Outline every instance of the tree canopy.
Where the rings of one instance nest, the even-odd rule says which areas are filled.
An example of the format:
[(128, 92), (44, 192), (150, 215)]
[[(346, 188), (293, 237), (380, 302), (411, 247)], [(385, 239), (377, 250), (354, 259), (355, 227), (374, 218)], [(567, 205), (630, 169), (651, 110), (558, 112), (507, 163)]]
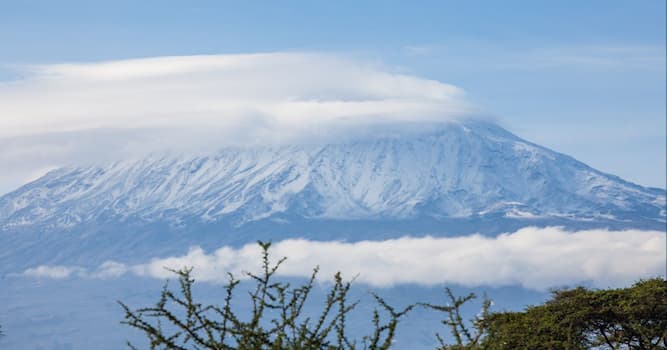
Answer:
[(486, 335), (482, 343), (486, 349), (667, 349), (667, 282), (660, 278), (638, 281), (630, 288), (599, 290), (592, 290), (582, 287), (566, 290), (557, 290), (552, 293), (552, 298), (542, 305), (528, 307), (524, 312), (500, 312), (490, 314), (486, 327)]

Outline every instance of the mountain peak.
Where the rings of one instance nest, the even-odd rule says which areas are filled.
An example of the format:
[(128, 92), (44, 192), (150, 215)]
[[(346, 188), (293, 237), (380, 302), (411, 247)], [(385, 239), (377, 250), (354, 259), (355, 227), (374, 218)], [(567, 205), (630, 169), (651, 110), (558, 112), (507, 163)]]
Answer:
[(177, 224), (190, 220), (201, 222), (232, 221), (238, 225), (280, 215), (308, 219), (408, 219), (417, 217), (446, 218), (501, 216), (518, 218), (559, 217), (582, 219), (645, 220), (661, 222), (665, 220), (665, 190), (648, 189), (595, 170), (569, 157), (528, 142), (492, 123), (466, 120), (409, 129), (403, 133), (390, 129), (383, 130), (373, 137), (355, 138), (338, 142), (272, 146), (228, 147), (207, 155), (190, 156), (167, 154), (154, 154), (146, 158), (91, 166), (59, 169), (0, 198), (0, 225), (4, 230), (25, 226), (68, 228), (88, 222), (134, 220)]

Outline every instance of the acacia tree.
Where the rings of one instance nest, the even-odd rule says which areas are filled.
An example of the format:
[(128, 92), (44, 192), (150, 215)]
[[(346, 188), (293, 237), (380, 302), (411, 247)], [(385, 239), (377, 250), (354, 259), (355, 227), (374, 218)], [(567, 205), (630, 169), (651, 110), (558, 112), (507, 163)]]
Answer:
[[(377, 295), (373, 294), (378, 305), (372, 315), (373, 332), (359, 340), (350, 339), (347, 332), (346, 317), (356, 306), (358, 302), (349, 302), (348, 298), (351, 282), (344, 282), (339, 272), (334, 277), (334, 283), (328, 293), (318, 317), (312, 318), (304, 314), (303, 308), (312, 290), (318, 270), (315, 268), (308, 282), (300, 286), (293, 287), (288, 283), (274, 281), (275, 274), (285, 258), (272, 265), (269, 259), (270, 243), (258, 242), (262, 249), (262, 270), (261, 274), (245, 273), (255, 284), (249, 295), (252, 308), (251, 316), (245, 318), (235, 312), (232, 303), (239, 280), (229, 273), (222, 305), (202, 305), (194, 300), (192, 289), (195, 282), (190, 269), (174, 271), (178, 277), (180, 291), (176, 294), (165, 285), (156, 306), (134, 310), (119, 301), (125, 312), (124, 324), (137, 329), (145, 334), (149, 342), (150, 349), (202, 349), (221, 350), (225, 349), (252, 350), (270, 349), (274, 350), (351, 349), (388, 350), (394, 339), (399, 320), (412, 309), (413, 305), (397, 311)], [(133, 344), (127, 343), (133, 349), (137, 349)]]
[(662, 277), (637, 282), (631, 288), (600, 290), (591, 290), (581, 287), (573, 289), (553, 291), (551, 299), (542, 305), (530, 307), (522, 312), (506, 312), (490, 314), (483, 344), (489, 349), (644, 349), (667, 349), (667, 283)]
[(467, 325), (462, 316), (461, 307), (466, 303), (476, 298), (475, 294), (471, 293), (464, 297), (455, 296), (449, 288), (445, 288), (445, 292), (448, 302), (446, 305), (441, 305), (426, 303), (420, 303), (422, 306), (445, 314), (446, 318), (441, 321), (445, 328), (449, 329), (456, 344), (447, 344), (440, 333), (436, 333), (436, 337), (440, 345), (437, 350), (468, 350), (481, 349), (480, 345), (482, 340), (485, 335), (492, 301), (484, 295), (480, 312)]
[(466, 323), (461, 315), (461, 307), (476, 297), (472, 293), (464, 297), (457, 297), (447, 287), (445, 290), (448, 301), (447, 305), (420, 304), (443, 313), (447, 316), (442, 322), (451, 332), (455, 344), (447, 344), (440, 334), (435, 334), (440, 344), (439, 350), (469, 350), (486, 349), (490, 350), (531, 349), (557, 350), (596, 349), (639, 349), (644, 350), (667, 349), (667, 282), (662, 277), (637, 282), (629, 288), (600, 290), (592, 290), (581, 287), (570, 289), (553, 291), (551, 299), (541, 305), (532, 306), (521, 312), (488, 312), (492, 302), (484, 297), (481, 310), (473, 319)]

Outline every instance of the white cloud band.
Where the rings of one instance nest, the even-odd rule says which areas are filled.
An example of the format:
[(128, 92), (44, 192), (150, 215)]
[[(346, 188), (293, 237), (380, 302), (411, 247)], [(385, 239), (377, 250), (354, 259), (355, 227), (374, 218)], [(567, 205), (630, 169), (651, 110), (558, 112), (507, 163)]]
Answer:
[[(286, 256), (287, 260), (279, 271), (282, 276), (307, 277), (314, 266), (320, 265), (320, 278), (330, 278), (337, 270), (350, 277), (359, 274), (356, 281), (382, 287), (407, 283), (426, 285), (453, 283), (469, 286), (493, 286), (518, 285), (532, 289), (543, 290), (553, 287), (587, 282), (597, 287), (606, 287), (627, 285), (640, 278), (665, 275), (665, 232), (631, 230), (621, 231), (592, 230), (569, 232), (557, 227), (529, 228), (495, 237), (476, 235), (446, 238), (423, 237), (417, 238), (406, 237), (384, 241), (363, 241), (354, 243), (336, 242), (321, 242), (298, 239), (278, 242), (272, 246), (271, 253), (274, 258)], [(208, 254), (198, 247), (191, 248), (186, 255), (152, 260), (145, 264), (129, 266), (109, 261), (93, 271), (85, 272), (75, 267), (40, 267), (26, 271), (25, 275), (58, 278), (63, 278), (73, 274), (81, 276), (101, 278), (115, 277), (127, 273), (158, 278), (172, 278), (173, 274), (165, 268), (194, 267), (195, 278), (201, 281), (224, 282), (228, 271), (240, 277), (241, 271), (257, 269), (260, 253), (258, 245), (250, 244), (237, 249), (224, 247)]]
[(355, 123), (381, 120), (438, 121), (466, 111), (468, 107), (459, 88), (440, 82), (392, 72), (333, 55), (298, 53), (272, 53), (268, 54), (164, 57), (82, 64), (60, 64), (29, 67), (27, 79), (0, 83), (0, 137), (60, 131), (88, 130), (98, 128), (177, 127), (194, 125), (219, 127), (233, 136), (240, 126), (255, 125), (258, 121), (282, 134), (285, 128), (302, 128), (344, 119)]

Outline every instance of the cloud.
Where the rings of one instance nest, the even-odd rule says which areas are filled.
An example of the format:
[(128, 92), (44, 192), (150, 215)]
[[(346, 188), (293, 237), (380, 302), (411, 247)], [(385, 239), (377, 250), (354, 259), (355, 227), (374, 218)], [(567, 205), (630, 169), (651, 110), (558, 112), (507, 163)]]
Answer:
[(0, 168), (13, 170), (0, 173), (0, 194), (33, 178), (36, 172), (72, 163), (121, 159), (161, 150), (214, 151), (221, 146), (329, 140), (349, 134), (351, 130), (370, 130), (381, 125), (409, 122), (436, 122), (459, 117), (471, 111), (462, 90), (452, 85), (395, 72), (383, 67), (335, 55), (308, 53), (268, 53), (263, 54), (162, 57), (91, 63), (54, 64), (22, 67), (23, 78), (0, 82)]
[(664, 48), (660, 46), (642, 45), (591, 45), (587, 46), (581, 46), (557, 48), (547, 48), (532, 50), (527, 56), (527, 61), (533, 61), (539, 66), (545, 67), (566, 66), (577, 66), (593, 68), (600, 70), (647, 70), (664, 69), (665, 61)]
[[(596, 287), (624, 286), (644, 277), (665, 276), (665, 232), (632, 230), (622, 231), (590, 230), (571, 232), (557, 227), (539, 228), (530, 227), (493, 237), (478, 235), (442, 238), (428, 237), (419, 238), (407, 237), (385, 241), (337, 242), (325, 242), (294, 239), (277, 242), (270, 248), (273, 258), (288, 257), (279, 271), (281, 276), (308, 277), (316, 265), (320, 266), (320, 278), (327, 279), (339, 270), (349, 277), (357, 275), (358, 282), (378, 287), (406, 284), (434, 285), (445, 283), (453, 283), (469, 286), (498, 286), (519, 285), (529, 289), (544, 290), (552, 287), (589, 283)], [(258, 272), (260, 251), (257, 245), (251, 244), (239, 248), (223, 247), (209, 254), (199, 247), (192, 247), (186, 255), (154, 259), (144, 264), (128, 266), (118, 263), (106, 263), (86, 275), (92, 277), (116, 277), (126, 273), (162, 279), (175, 277), (168, 269), (193, 267), (196, 280), (216, 283), (225, 281), (227, 271), (241, 277), (243, 271)], [(38, 271), (79, 271), (76, 267), (42, 267)], [(34, 268), (24, 273), (35, 277)], [(58, 277), (64, 274), (52, 273)]]
[[(73, 266), (53, 265), (55, 266), (42, 265), (34, 268), (30, 268), (24, 271), (22, 275), (34, 278), (64, 279), (72, 277), (104, 279), (117, 278), (133, 270), (131, 268), (124, 264), (112, 261), (108, 261), (103, 263), (98, 267), (92, 271), (79, 266)], [(140, 275), (141, 269), (135, 267), (133, 271)]]
[(492, 71), (515, 72), (538, 70), (542, 71), (557, 70), (573, 70), (587, 72), (634, 72), (647, 71), (664, 72), (666, 59), (663, 45), (593, 44), (587, 44), (558, 46), (516, 47), (500, 46), (496, 43), (484, 41), (464, 41), (445, 45), (436, 43), (404, 46), (401, 51), (404, 56), (415, 59), (436, 60), (439, 64), (456, 71)]
[(81, 277), (86, 276), (85, 269), (77, 267), (61, 266), (47, 266), (43, 265), (33, 268), (27, 269), (23, 274), (30, 277), (39, 278), (62, 279), (70, 277), (73, 275), (77, 275)]
[(0, 84), (0, 110), (1, 120), (0, 137), (106, 128), (174, 127), (205, 125), (234, 131), (238, 128), (261, 123), (282, 133), (285, 128), (304, 128), (343, 120), (347, 122), (439, 120), (463, 113), (467, 110), (462, 91), (456, 87), (435, 81), (384, 71), (376, 67), (330, 55), (290, 53), (206, 56), (164, 57), (81, 64), (61, 64), (27, 67), (29, 78)]
[(435, 50), (435, 48), (431, 46), (425, 45), (410, 45), (403, 47), (403, 51), (406, 55), (410, 56), (419, 57), (426, 57), (432, 54)]

